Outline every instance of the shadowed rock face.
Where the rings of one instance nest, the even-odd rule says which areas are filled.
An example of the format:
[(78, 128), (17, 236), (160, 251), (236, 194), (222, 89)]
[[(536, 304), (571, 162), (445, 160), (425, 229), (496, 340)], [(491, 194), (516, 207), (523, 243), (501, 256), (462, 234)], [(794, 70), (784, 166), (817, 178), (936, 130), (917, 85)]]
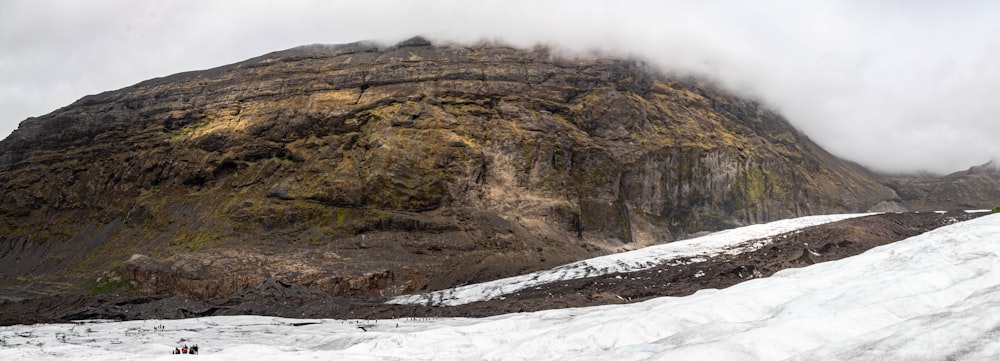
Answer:
[(523, 273), (613, 251), (675, 240), (692, 233), (809, 214), (864, 211), (878, 202), (899, 200), (895, 193), (859, 167), (836, 159), (793, 129), (783, 118), (754, 102), (729, 95), (695, 80), (666, 78), (629, 59), (559, 59), (543, 48), (525, 50), (502, 47), (434, 47), (421, 40), (383, 49), (364, 43), (293, 48), (215, 69), (178, 74), (87, 97), (44, 116), (25, 120), (0, 148), (0, 283), (51, 292), (99, 291), (111, 286), (97, 275), (117, 272), (139, 290), (197, 297), (224, 296), (265, 279), (278, 279), (342, 295), (381, 296), (448, 287)]

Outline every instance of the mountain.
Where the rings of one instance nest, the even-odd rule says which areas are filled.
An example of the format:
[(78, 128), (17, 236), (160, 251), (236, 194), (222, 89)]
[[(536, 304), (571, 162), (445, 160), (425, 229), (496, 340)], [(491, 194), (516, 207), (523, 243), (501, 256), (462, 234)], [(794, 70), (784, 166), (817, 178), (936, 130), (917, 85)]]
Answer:
[(365, 43), (302, 46), (213, 69), (177, 74), (86, 97), (44, 116), (26, 119), (0, 146), (0, 287), (44, 293), (101, 292), (118, 289), (201, 297), (225, 295), (272, 278), (340, 295), (385, 296), (445, 288), (529, 272), (593, 256), (685, 238), (696, 233), (804, 215), (865, 211), (877, 204), (894, 204), (902, 199), (868, 170), (827, 153), (770, 109), (696, 79), (669, 77), (634, 59), (559, 57), (545, 48), (519, 49), (495, 45), (437, 46), (418, 37), (387, 48)]
[(895, 176), (887, 176), (883, 183), (892, 188), (901, 198), (902, 203), (906, 208), (916, 211), (928, 211), (962, 209), (991, 209), (1000, 205), (1000, 167), (992, 160), (987, 163), (941, 177)]

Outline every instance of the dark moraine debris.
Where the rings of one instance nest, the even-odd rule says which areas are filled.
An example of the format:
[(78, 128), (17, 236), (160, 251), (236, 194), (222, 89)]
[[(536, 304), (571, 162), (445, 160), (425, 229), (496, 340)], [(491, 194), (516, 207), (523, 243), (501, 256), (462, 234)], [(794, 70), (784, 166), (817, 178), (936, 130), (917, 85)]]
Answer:
[(706, 288), (724, 288), (746, 280), (767, 277), (780, 270), (840, 259), (861, 253), (874, 247), (891, 243), (947, 225), (977, 217), (986, 213), (889, 213), (867, 216), (806, 228), (774, 237), (771, 243), (758, 250), (737, 255), (721, 255), (702, 262), (676, 266), (661, 266), (641, 271), (557, 282), (508, 295), (504, 298), (449, 307), (432, 307), (385, 304), (381, 298), (336, 297), (314, 289), (274, 280), (268, 280), (243, 290), (231, 297), (203, 300), (191, 300), (174, 296), (55, 296), (0, 303), (0, 325), (47, 322), (63, 322), (82, 319), (163, 319), (225, 315), (265, 315), (296, 318), (382, 319), (400, 317), (442, 317), (446, 316), (481, 317), (514, 312), (525, 312), (556, 308), (579, 307), (640, 301), (659, 296), (684, 296)]

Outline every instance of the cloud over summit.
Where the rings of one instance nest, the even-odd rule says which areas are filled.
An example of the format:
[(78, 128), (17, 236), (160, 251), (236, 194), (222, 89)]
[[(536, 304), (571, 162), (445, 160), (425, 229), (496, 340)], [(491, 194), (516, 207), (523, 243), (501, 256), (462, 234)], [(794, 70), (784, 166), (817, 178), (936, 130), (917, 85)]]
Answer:
[(391, 43), (419, 34), (438, 41), (469, 43), (492, 39), (518, 46), (545, 44), (566, 52), (597, 52), (639, 57), (663, 70), (707, 76), (732, 90), (762, 100), (786, 116), (799, 129), (833, 153), (878, 170), (950, 172), (1000, 157), (999, 132), (1000, 80), (1000, 2), (741, 1), (429, 1), (425, 2), (391, 1), (340, 2), (302, 0), (281, 2), (179, 1), (24, 1), (0, 2), (0, 136), (5, 136), (24, 118), (48, 113), (85, 95), (127, 86), (152, 77), (222, 65), (298, 45), (373, 40)]

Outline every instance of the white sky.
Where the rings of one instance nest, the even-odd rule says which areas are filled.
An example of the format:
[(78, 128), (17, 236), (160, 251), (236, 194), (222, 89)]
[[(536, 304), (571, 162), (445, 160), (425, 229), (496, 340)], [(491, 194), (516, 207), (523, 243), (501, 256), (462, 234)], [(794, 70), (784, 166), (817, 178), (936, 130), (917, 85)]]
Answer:
[(123, 87), (154, 77), (223, 65), (298, 45), (376, 40), (391, 43), (419, 34), (435, 40), (470, 42), (486, 39), (527, 46), (543, 42), (568, 51), (596, 51), (639, 56), (664, 69), (709, 75), (734, 90), (763, 100), (785, 115), (797, 127), (832, 153), (879, 170), (952, 172), (1000, 156), (1000, 120), (1000, 60), (1000, 2), (990, 1), (579, 1), (323, 1), (99, 0), (95, 1), (5, 0), (0, 2), (0, 137), (5, 137), (26, 117), (43, 115), (89, 94)]

